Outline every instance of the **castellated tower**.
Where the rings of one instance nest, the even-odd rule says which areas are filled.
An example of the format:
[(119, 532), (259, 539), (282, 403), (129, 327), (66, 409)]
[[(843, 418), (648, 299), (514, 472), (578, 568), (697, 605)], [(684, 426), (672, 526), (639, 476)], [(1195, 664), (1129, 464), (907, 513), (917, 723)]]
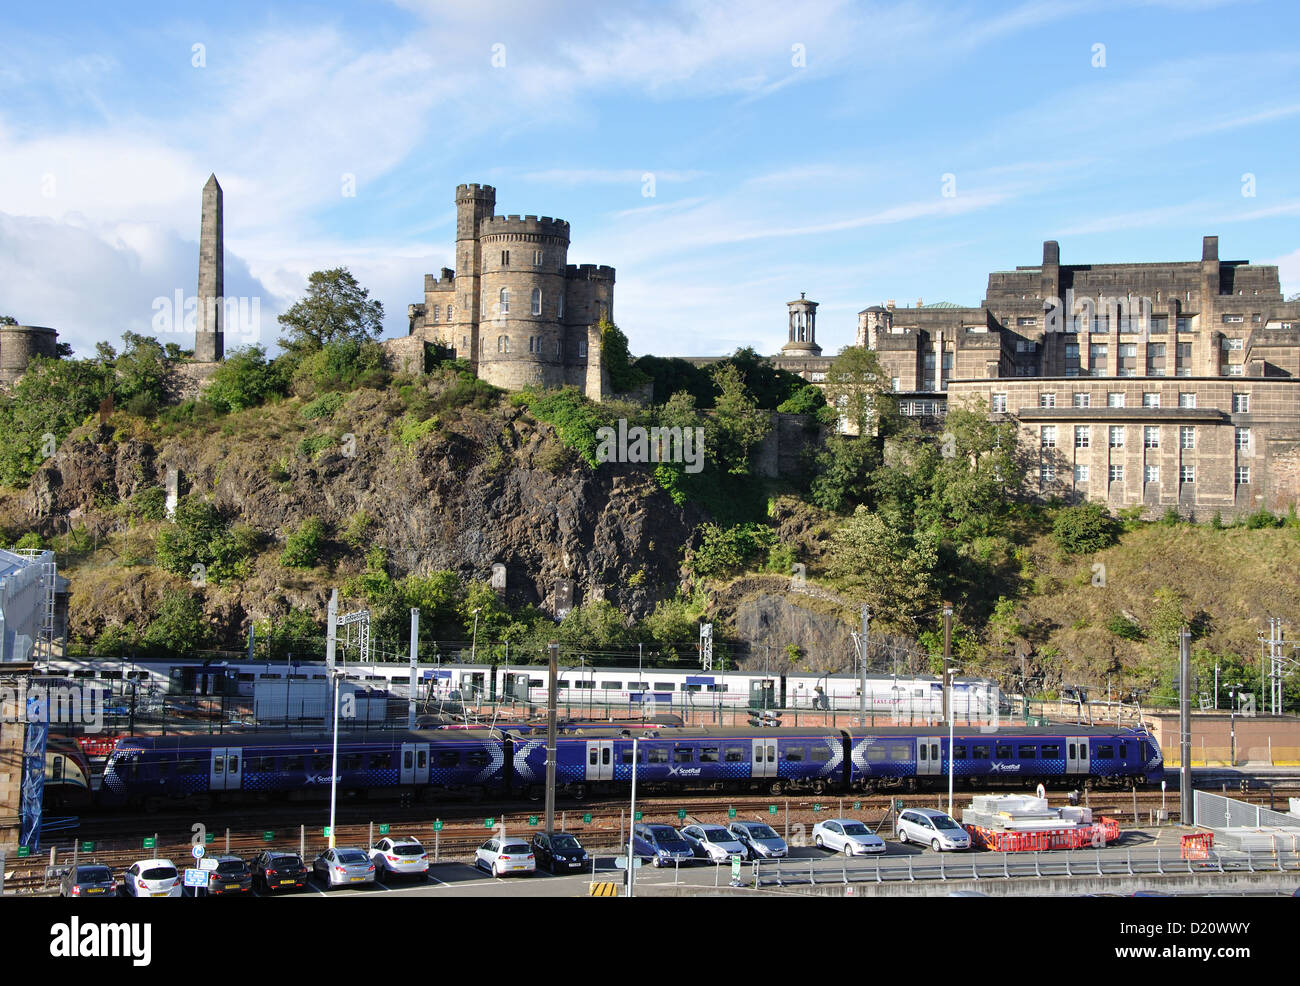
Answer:
[[(458, 186), (456, 192), (457, 224), (456, 253), (456, 272), (452, 318), (443, 317), (443, 323), (450, 323), (451, 327), (441, 333), (457, 351), (459, 356), (467, 358), (476, 367), (479, 354), (478, 325), (480, 317), (480, 288), (481, 258), (479, 238), (480, 223), (492, 216), (495, 207), (496, 191), (492, 186), (473, 183)], [(462, 345), (458, 335), (466, 337)]]
[(877, 348), (877, 337), (882, 334), (889, 334), (892, 329), (892, 312), (887, 308), (877, 305), (859, 312), (855, 346), (873, 349)]

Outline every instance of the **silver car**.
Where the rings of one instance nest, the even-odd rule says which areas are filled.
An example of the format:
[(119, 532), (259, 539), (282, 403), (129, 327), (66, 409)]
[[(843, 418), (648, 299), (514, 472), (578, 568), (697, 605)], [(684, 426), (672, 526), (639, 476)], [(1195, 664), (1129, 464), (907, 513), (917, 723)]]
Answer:
[(337, 886), (370, 883), (375, 882), (375, 867), (364, 850), (356, 847), (340, 847), (323, 851), (313, 862), (313, 875), (327, 890)]
[(746, 847), (727, 829), (719, 825), (698, 824), (687, 826), (681, 830), (681, 834), (691, 846), (696, 856), (717, 863), (728, 862), (733, 855), (745, 858), (748, 854)]
[(817, 847), (843, 853), (847, 856), (877, 854), (882, 854), (886, 852), (885, 842), (861, 822), (853, 819), (829, 819), (815, 825), (813, 831), (814, 842)]
[(752, 859), (769, 858), (782, 858), (788, 855), (788, 846), (780, 836), (766, 823), (754, 821), (732, 823), (729, 830), (740, 843), (746, 847)]
[(944, 812), (932, 809), (906, 809), (899, 814), (897, 826), (899, 842), (914, 842), (920, 845), (929, 845), (934, 851), (965, 850), (971, 848), (971, 838), (965, 829)]

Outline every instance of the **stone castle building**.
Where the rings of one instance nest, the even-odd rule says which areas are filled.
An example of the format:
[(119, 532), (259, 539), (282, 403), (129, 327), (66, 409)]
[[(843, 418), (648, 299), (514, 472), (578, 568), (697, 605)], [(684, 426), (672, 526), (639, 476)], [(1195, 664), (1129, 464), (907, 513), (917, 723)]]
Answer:
[(32, 358), (38, 356), (57, 358), (57, 332), (52, 327), (0, 324), (0, 386), (10, 387), (22, 376)]
[[(892, 301), (859, 312), (856, 344), (876, 351), (906, 414), (938, 421), (950, 404), (987, 408), (992, 415), (1016, 422), (1037, 466), (1036, 484), (1042, 495), (1101, 502), (1114, 509), (1140, 504), (1159, 514), (1168, 508), (1206, 520), (1216, 510), (1226, 517), (1262, 508), (1280, 512), (1300, 500), (1300, 303), (1283, 300), (1277, 267), (1218, 259), (1218, 237), (1206, 236), (1199, 262), (1061, 265), (1057, 242), (1045, 242), (1041, 264), (990, 273), (985, 299), (975, 308), (942, 303), (898, 309)], [(809, 361), (804, 376), (815, 382), (824, 368)]]
[(439, 276), (425, 276), (424, 302), (409, 305), (410, 337), (385, 343), (398, 362), (422, 361), (425, 342), (436, 344), (469, 361), (475, 373), (485, 381), (504, 388), (577, 386), (596, 401), (609, 392), (607, 377), (602, 370), (599, 322), (611, 318), (615, 275), (613, 267), (568, 264), (570, 226), (565, 220), (529, 215), (495, 215), (496, 193), (492, 185), (466, 184), (457, 187), (456, 271), (443, 268)]

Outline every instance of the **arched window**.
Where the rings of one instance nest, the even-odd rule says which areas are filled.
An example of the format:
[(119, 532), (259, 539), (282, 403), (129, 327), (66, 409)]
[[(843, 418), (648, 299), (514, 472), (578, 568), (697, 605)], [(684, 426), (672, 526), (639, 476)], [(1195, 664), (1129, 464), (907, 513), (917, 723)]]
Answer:
[(532, 315), (537, 316), (541, 314), (542, 297), (540, 288), (534, 288), (531, 295), (532, 307)]
[(453, 315), (454, 307), (449, 304), (446, 310), (446, 319), (449, 324), (453, 319)]
[(508, 314), (510, 302), (510, 288), (504, 287), (500, 290), (499, 297), (499, 314)]
[(510, 350), (509, 345), (509, 337), (505, 335), (500, 335), (497, 340), (499, 353), (509, 353)]

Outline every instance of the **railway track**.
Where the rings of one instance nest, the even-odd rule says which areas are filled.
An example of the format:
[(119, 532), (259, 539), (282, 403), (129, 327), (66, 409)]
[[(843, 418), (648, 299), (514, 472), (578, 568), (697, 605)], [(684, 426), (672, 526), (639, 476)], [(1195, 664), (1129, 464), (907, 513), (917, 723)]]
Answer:
[[(309, 861), (327, 845), (328, 808), (280, 803), (201, 814), (193, 812), (146, 816), (121, 814), (84, 819), (75, 831), (56, 833), (53, 838), (55, 869), (89, 857), (120, 871), (142, 858), (157, 855), (185, 866), (195, 839), (209, 834), (208, 853), (231, 853), (248, 859), (266, 847), (304, 850)], [(540, 807), (530, 800), (435, 806), (371, 802), (346, 804), (337, 811), (337, 844), (367, 845), (383, 834), (416, 837), (441, 860), (465, 859), (495, 830), (523, 836), (541, 828), (544, 821)], [(908, 806), (944, 806), (947, 792), (923, 792), (914, 794), (786, 797), (749, 795), (726, 798), (702, 795), (638, 797), (639, 820), (677, 825), (692, 822), (726, 823), (733, 817), (761, 817), (779, 830), (800, 826), (808, 833), (816, 822), (842, 814), (860, 818), (875, 829), (886, 823), (892, 800), (900, 797)], [(628, 805), (624, 799), (568, 805), (558, 808), (556, 822), (595, 850), (616, 851), (627, 835)], [(1165, 799), (1159, 791), (1091, 791), (1085, 799), (1096, 815), (1107, 815), (1130, 825), (1146, 821), (1154, 809), (1167, 804), (1172, 822), (1178, 818), (1177, 796)], [(51, 856), (48, 849), (36, 858), (6, 860), (6, 892), (35, 893), (58, 883), (46, 875)], [(1269, 792), (1253, 791), (1237, 797), (1255, 804), (1269, 805)], [(1299, 784), (1273, 790), (1274, 802), (1300, 792)], [(998, 794), (1006, 791), (962, 792), (961, 803), (976, 794)], [(153, 848), (144, 849), (144, 838), (155, 838)], [(88, 853), (80, 850), (86, 842), (94, 844)]]

